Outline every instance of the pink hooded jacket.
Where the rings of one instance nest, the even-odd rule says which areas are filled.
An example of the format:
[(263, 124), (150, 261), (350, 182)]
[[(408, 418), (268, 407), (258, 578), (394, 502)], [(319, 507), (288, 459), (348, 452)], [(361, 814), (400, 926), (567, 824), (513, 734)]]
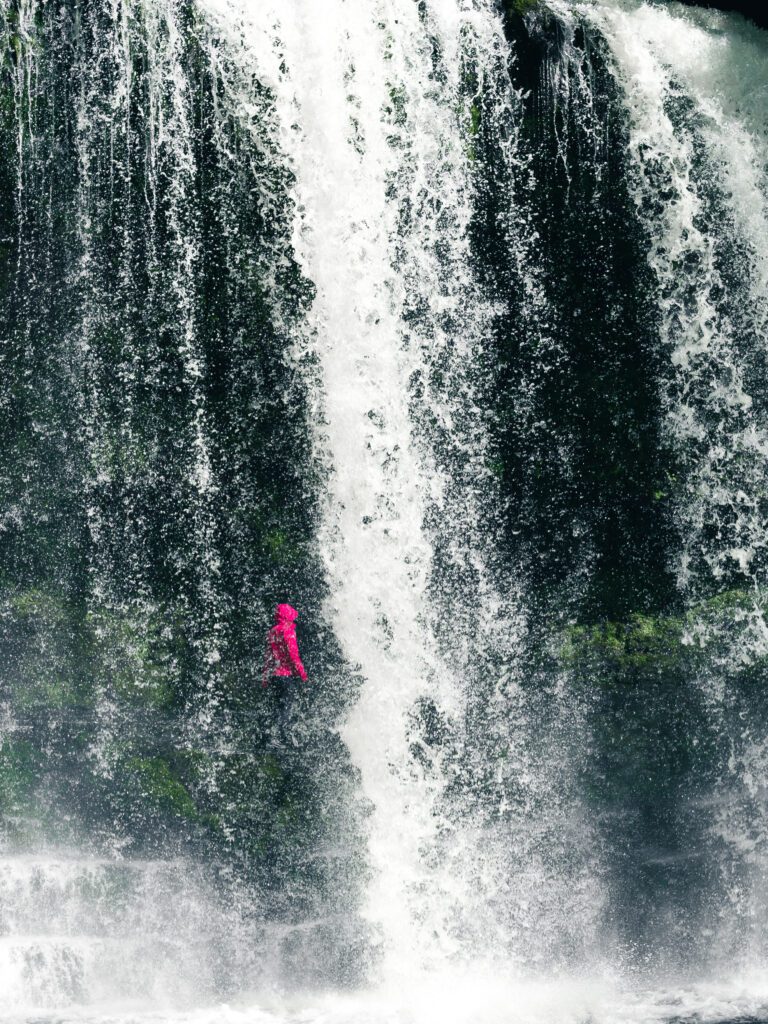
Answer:
[(270, 676), (285, 677), (299, 676), (303, 682), (307, 680), (307, 675), (300, 657), (297, 643), (295, 623), (299, 613), (289, 604), (278, 604), (275, 611), (275, 622), (268, 635), (262, 682), (262, 687), (267, 687)]

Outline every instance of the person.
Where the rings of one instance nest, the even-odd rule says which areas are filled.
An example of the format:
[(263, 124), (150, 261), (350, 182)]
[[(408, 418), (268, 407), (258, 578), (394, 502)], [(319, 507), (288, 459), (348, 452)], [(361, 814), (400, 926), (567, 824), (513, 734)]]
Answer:
[(262, 679), (262, 688), (266, 688), (271, 678), (277, 680), (279, 684), (273, 688), (274, 707), (273, 712), (276, 731), (273, 730), (273, 739), (283, 747), (289, 744), (296, 744), (293, 725), (294, 702), (298, 692), (292, 680), (297, 677), (303, 682), (307, 682), (307, 675), (299, 653), (295, 625), (298, 613), (291, 605), (283, 603), (275, 606), (275, 623), (268, 632)]
[(283, 603), (276, 606), (275, 613), (275, 622), (268, 634), (262, 678), (262, 688), (266, 688), (271, 677), (284, 680), (298, 676), (302, 682), (307, 682), (307, 675), (299, 653), (295, 623), (299, 613), (291, 605)]

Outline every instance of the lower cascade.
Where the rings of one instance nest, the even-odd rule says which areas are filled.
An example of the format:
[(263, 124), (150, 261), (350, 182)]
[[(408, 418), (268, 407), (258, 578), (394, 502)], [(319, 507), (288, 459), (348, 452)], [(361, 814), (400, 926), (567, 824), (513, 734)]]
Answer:
[(647, 1024), (768, 1020), (768, 489), (768, 34), (745, 15), (666, 0), (322, 0), (0, 0), (0, 425), (0, 1021), (29, 1024), (180, 1022), (248, 1024)]
[(129, 1000), (140, 993), (165, 1000), (215, 995), (222, 971), (230, 970), (244, 934), (233, 934), (232, 923), (213, 902), (194, 865), (167, 860), (154, 862), (101, 860), (45, 854), (4, 857), (0, 876), (3, 910), (0, 962), (4, 984), (0, 1009), (6, 1013), (26, 1006), (59, 1011), (86, 1002), (118, 998)]

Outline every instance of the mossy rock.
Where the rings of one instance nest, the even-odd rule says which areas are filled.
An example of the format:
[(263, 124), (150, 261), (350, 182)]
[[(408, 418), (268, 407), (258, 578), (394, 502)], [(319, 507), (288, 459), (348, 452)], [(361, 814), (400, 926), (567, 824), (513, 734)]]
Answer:
[(470, 106), (469, 111), (469, 132), (471, 136), (476, 137), (479, 133), (481, 121), (481, 108), (479, 103), (476, 99)]
[(258, 769), (262, 776), (272, 782), (278, 783), (283, 781), (285, 777), (285, 772), (277, 757), (271, 754), (267, 754), (259, 759), (258, 764)]
[(0, 747), (0, 806), (4, 815), (26, 813), (34, 809), (34, 795), (39, 782), (42, 769), (42, 755), (30, 742), (16, 739), (8, 739)]
[(290, 560), (291, 556), (291, 543), (287, 533), (283, 530), (275, 529), (266, 533), (264, 539), (264, 546), (270, 558), (277, 562), (284, 562)]
[(153, 805), (163, 812), (177, 817), (194, 820), (199, 817), (197, 807), (191, 795), (169, 763), (161, 757), (131, 758), (125, 768), (137, 778), (144, 797)]
[(0, 604), (0, 657), (4, 664), (4, 688), (6, 696), (17, 710), (48, 712), (55, 709), (82, 707), (90, 698), (88, 638), (77, 609), (59, 592), (39, 588), (31, 588), (23, 591), (6, 593)]
[(541, 6), (541, 0), (503, 0), (504, 11), (507, 16), (523, 16), (533, 11)]
[(655, 618), (637, 614), (625, 623), (608, 622), (592, 626), (573, 626), (569, 631), (561, 652), (561, 660), (568, 665), (602, 664), (607, 667), (625, 672), (647, 671), (651, 669), (666, 670), (677, 668), (684, 655), (682, 620), (675, 618)]
[[(675, 616), (654, 616), (635, 614), (626, 621), (572, 626), (565, 633), (558, 654), (559, 663), (580, 672), (588, 672), (593, 680), (630, 682), (640, 677), (689, 674), (705, 665), (716, 651), (722, 659), (726, 641), (737, 643), (755, 616), (762, 618), (766, 595), (751, 591), (731, 590), (702, 602), (683, 614)], [(740, 668), (748, 668), (753, 659), (747, 656), (748, 664), (742, 655)]]
[(400, 126), (404, 125), (407, 119), (407, 91), (405, 85), (390, 85), (389, 90), (389, 96), (390, 104), (385, 107), (385, 111), (393, 124)]
[(41, 622), (51, 626), (60, 626), (66, 621), (67, 617), (66, 607), (62, 596), (40, 588), (32, 588), (18, 593), (7, 595), (4, 603), (3, 614), (9, 615), (16, 620), (33, 621)]
[(477, 141), (480, 130), (482, 113), (481, 106), (478, 98), (475, 98), (469, 105), (466, 116), (467, 120), (467, 126), (466, 128), (468, 139), (466, 146), (466, 151), (469, 161), (473, 163), (477, 160), (478, 153), (477, 148)]
[(88, 622), (93, 635), (96, 657), (107, 684), (115, 695), (132, 704), (137, 704), (160, 710), (170, 709), (175, 702), (176, 692), (174, 681), (178, 671), (178, 625), (171, 616), (156, 608), (132, 610), (102, 608), (89, 612)]
[[(114, 480), (129, 480), (143, 477), (150, 473), (157, 462), (158, 457), (151, 440), (135, 436), (128, 440), (121, 434), (104, 432), (99, 438), (97, 449), (97, 467), (111, 483)], [(96, 342), (102, 355), (113, 351), (113, 358), (116, 363), (119, 359), (123, 340), (119, 337), (103, 337)]]

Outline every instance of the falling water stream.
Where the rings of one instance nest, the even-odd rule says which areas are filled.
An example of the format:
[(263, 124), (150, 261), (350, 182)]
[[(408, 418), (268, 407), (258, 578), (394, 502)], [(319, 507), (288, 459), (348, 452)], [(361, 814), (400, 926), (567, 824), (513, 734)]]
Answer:
[[(93, 5), (3, 0), (1, 299), (3, 303), (2, 632), (7, 671), (0, 696), (0, 1019), (12, 1021), (141, 1021), (463, 1024), (768, 1020), (768, 883), (766, 542), (768, 429), (767, 36), (739, 16), (644, 0), (322, 0), (109, 0)], [(273, 689), (259, 689), (263, 635), (275, 600), (295, 602), (310, 681), (278, 728)]]

